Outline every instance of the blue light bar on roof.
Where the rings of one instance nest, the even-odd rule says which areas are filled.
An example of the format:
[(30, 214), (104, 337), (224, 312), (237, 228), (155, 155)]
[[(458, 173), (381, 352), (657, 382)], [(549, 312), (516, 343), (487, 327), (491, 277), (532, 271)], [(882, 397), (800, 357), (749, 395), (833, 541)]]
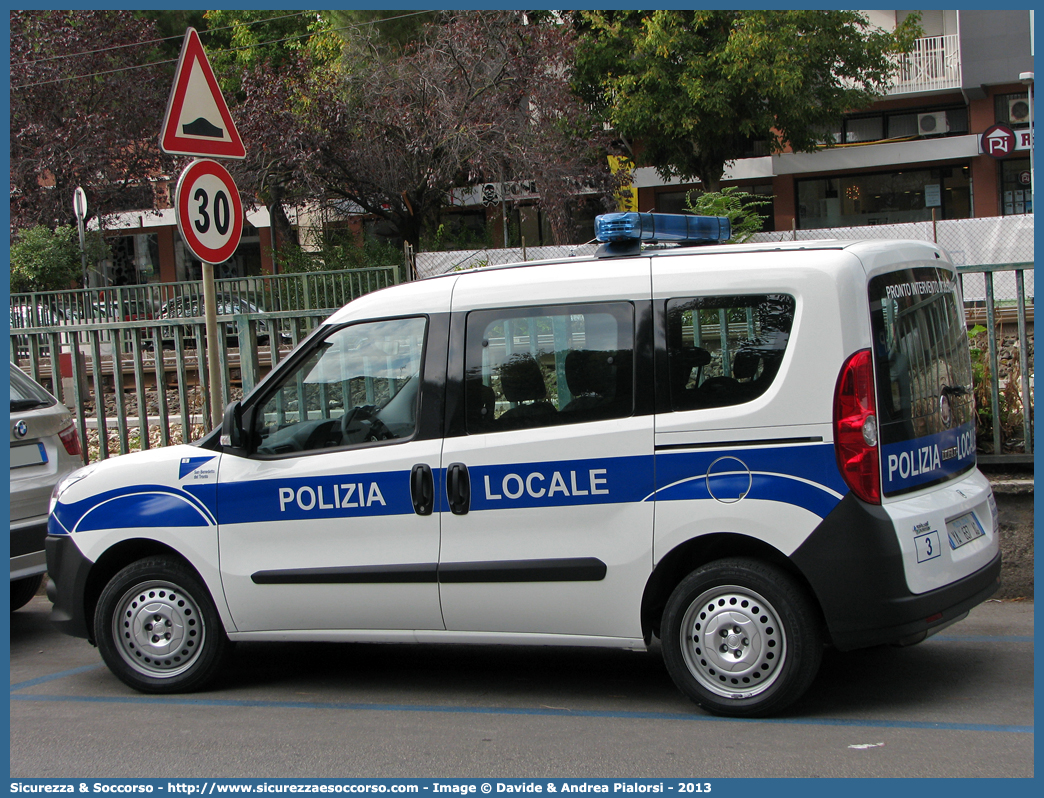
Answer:
[(627, 212), (598, 215), (595, 220), (595, 236), (598, 241), (609, 243), (631, 242), (707, 244), (727, 241), (731, 235), (731, 226), (728, 218), (690, 215)]

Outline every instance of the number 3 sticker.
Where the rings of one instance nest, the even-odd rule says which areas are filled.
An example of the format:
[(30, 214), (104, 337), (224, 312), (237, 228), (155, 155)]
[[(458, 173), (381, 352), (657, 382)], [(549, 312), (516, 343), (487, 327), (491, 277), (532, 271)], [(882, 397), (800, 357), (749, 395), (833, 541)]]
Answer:
[(920, 563), (938, 557), (940, 553), (938, 531), (933, 531), (926, 534), (915, 537), (914, 539), (917, 555), (917, 562)]
[(211, 159), (196, 160), (185, 169), (178, 181), (175, 200), (178, 227), (187, 246), (196, 257), (207, 263), (222, 263), (233, 255), (240, 242), (244, 223), (243, 205), (233, 179), (222, 165)]

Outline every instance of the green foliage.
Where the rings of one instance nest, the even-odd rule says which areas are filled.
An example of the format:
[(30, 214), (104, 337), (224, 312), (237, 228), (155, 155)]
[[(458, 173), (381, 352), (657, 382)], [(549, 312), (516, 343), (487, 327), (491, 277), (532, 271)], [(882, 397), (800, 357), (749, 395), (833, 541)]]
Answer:
[(451, 219), (442, 221), (430, 236), (422, 235), (420, 242), (420, 251), (431, 252), (494, 248), (494, 242), (491, 222), (487, 222), (479, 231)]
[(355, 43), (364, 42), (367, 47), (390, 56), (398, 56), (408, 47), (423, 39), (425, 25), (437, 21), (445, 12), (433, 11), (341, 9), (333, 9), (324, 12), (339, 35), (347, 41)]
[(989, 356), (987, 327), (977, 324), (968, 331), (972, 367), (973, 389), (975, 408), (977, 445), (980, 452), (999, 454), (1003, 452), (992, 452), (994, 425), (999, 423), (1002, 451), (1007, 443), (1022, 442), (1025, 410), (1019, 388), (1021, 372), (1017, 358), (1012, 363), (1008, 379), (999, 392), (998, 420), (995, 416), (992, 404), (992, 371)]
[(271, 72), (273, 79), (277, 79), (283, 66), (290, 60), (307, 51), (320, 64), (328, 64), (340, 57), (341, 40), (329, 30), (330, 26), (322, 12), (298, 12), (283, 10), (228, 10), (207, 10), (205, 17), (209, 34), (203, 39), (208, 51), (208, 56), (224, 91), (234, 96), (240, 94), (242, 71), (264, 64)]
[(753, 209), (762, 206), (772, 206), (771, 197), (747, 193), (734, 186), (725, 188), (717, 192), (706, 192), (698, 194), (694, 190), (686, 194), (686, 204), (689, 211), (698, 215), (727, 217), (731, 225), (731, 241), (735, 243), (744, 243), (761, 230), (765, 219)]
[(626, 144), (640, 139), (642, 147), (634, 153), (639, 166), (654, 166), (663, 178), (700, 179), (708, 190), (717, 190), (726, 163), (745, 156), (754, 141), (766, 141), (773, 152), (816, 150), (824, 130), (839, 122), (845, 113), (867, 107), (885, 93), (896, 70), (895, 56), (909, 49), (920, 31), (914, 14), (892, 33), (876, 29), (857, 11), (789, 10), (714, 11), (660, 10), (655, 11), (582, 11), (574, 17), (582, 38), (578, 44), (574, 86), (593, 106), (598, 107)]
[[(61, 226), (53, 230), (40, 225), (19, 232), (10, 250), (11, 274), (11, 292), (21, 292), (63, 290), (81, 284), (83, 275), (77, 230), (71, 226)], [(107, 248), (98, 233), (88, 233), (86, 242), (89, 268), (107, 255)]]

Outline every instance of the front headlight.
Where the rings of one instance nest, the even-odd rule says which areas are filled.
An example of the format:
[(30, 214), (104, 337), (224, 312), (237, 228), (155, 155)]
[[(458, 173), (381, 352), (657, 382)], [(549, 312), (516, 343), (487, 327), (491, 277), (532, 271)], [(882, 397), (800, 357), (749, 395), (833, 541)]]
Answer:
[(74, 484), (88, 476), (97, 468), (98, 464), (94, 463), (71, 472), (60, 479), (55, 485), (52, 491), (49, 506), (49, 514), (53, 513), (57, 502), (62, 493)]

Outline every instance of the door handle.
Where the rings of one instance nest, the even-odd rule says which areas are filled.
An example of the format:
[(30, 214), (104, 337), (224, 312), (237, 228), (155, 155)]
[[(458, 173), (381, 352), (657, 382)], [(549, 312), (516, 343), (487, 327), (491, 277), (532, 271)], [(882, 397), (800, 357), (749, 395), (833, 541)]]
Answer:
[(459, 463), (453, 463), (447, 470), (447, 489), (450, 509), (453, 514), (460, 515), (467, 514), (470, 508), (470, 477), (466, 465)]
[(433, 510), (434, 484), (431, 468), (426, 464), (417, 464), (411, 469), (410, 484), (411, 496), (415, 513), (422, 516), (431, 515)]

